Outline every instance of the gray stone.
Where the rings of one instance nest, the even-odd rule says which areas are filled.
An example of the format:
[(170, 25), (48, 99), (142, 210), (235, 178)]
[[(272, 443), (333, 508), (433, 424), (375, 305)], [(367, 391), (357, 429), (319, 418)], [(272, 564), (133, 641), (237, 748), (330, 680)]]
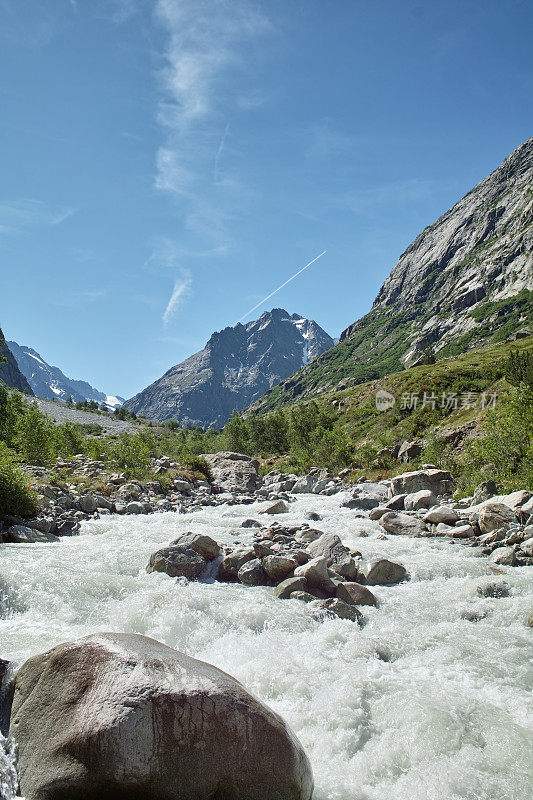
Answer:
[(149, 564), (146, 569), (148, 573), (155, 572), (161, 572), (165, 573), (171, 577), (185, 577), (189, 579), (194, 579), (198, 578), (206, 566), (206, 560), (194, 550), (190, 547), (170, 546), (157, 551), (150, 556)]
[(460, 538), (462, 539), (467, 538), (471, 538), (475, 536), (475, 532), (472, 526), (468, 524), (453, 527), (450, 531), (450, 535), (454, 538)]
[(240, 582), (249, 586), (262, 586), (269, 585), (270, 581), (262, 566), (262, 563), (260, 559), (252, 559), (243, 564), (238, 571), (237, 577)]
[(477, 594), (485, 598), (501, 598), (508, 597), (510, 593), (510, 588), (507, 583), (502, 581), (503, 582), (493, 582), (477, 587)]
[(246, 519), (241, 523), (241, 527), (246, 528), (260, 528), (262, 524), (258, 521), (254, 519)]
[(270, 555), (263, 558), (262, 565), (265, 572), (271, 581), (275, 583), (279, 583), (291, 575), (298, 566), (298, 562), (294, 559), (279, 555)]
[(499, 547), (492, 552), (490, 559), (493, 563), (501, 565), (512, 566), (514, 565), (516, 560), (516, 555), (514, 547)]
[(262, 505), (259, 510), (259, 513), (269, 514), (270, 515), (276, 515), (288, 512), (288, 505), (284, 500), (280, 499), (273, 502), (268, 502)]
[(438, 506), (428, 511), (424, 516), (424, 521), (430, 523), (435, 524), (444, 523), (450, 525), (454, 524), (460, 519), (456, 510), (448, 506)]
[(325, 612), (329, 616), (337, 617), (341, 619), (348, 620), (361, 624), (363, 621), (363, 616), (356, 607), (345, 602), (337, 598), (332, 597), (324, 600), (315, 600), (309, 603), (310, 606)]
[(13, 525), (3, 532), (3, 538), (5, 542), (9, 543), (26, 544), (59, 542), (59, 537), (55, 534), (43, 532), (23, 525)]
[(294, 592), (304, 592), (307, 588), (307, 583), (304, 577), (291, 577), (283, 581), (276, 586), (274, 590), (274, 595), (280, 599), (288, 599)]
[(223, 558), (219, 566), (218, 575), (218, 580), (225, 581), (234, 581), (238, 579), (238, 572), (242, 565), (251, 560), (256, 558), (256, 554), (253, 548), (241, 548), (231, 552)]
[(348, 604), (359, 605), (378, 606), (378, 601), (374, 594), (366, 587), (356, 582), (342, 582), (337, 585), (336, 596)]
[(26, 662), (17, 673), (11, 731), (18, 741), (21, 790), (26, 798), (126, 799), (205, 800), (310, 800), (313, 790), (312, 771), (302, 746), (280, 717), (247, 692), (242, 685), (228, 674), (146, 637), (133, 634), (102, 633), (59, 646)]
[(125, 513), (131, 515), (135, 515), (142, 514), (146, 513), (145, 504), (141, 502), (136, 501), (132, 501), (126, 504)]
[(419, 491), (405, 495), (404, 504), (405, 511), (414, 511), (431, 508), (432, 506), (436, 505), (437, 500), (433, 492), (427, 489), (423, 489)]
[(407, 515), (408, 514), (397, 512), (386, 512), (379, 520), (379, 524), (389, 533), (396, 535), (421, 536), (426, 531), (426, 527), (423, 521), (416, 517)]
[(489, 501), (482, 506), (477, 515), (477, 520), (480, 530), (485, 533), (502, 528), (508, 529), (511, 522), (516, 522), (516, 515), (508, 506), (502, 503), (493, 502)]
[(435, 496), (444, 494), (450, 492), (453, 487), (453, 480), (451, 474), (447, 471), (436, 469), (428, 469), (403, 473), (391, 479), (391, 496), (397, 495), (403, 493), (411, 493), (426, 489), (432, 492)]
[(97, 500), (93, 495), (88, 494), (80, 496), (78, 503), (80, 510), (88, 514), (93, 514), (97, 510), (98, 506)]
[(261, 484), (261, 479), (258, 472), (259, 464), (258, 460), (246, 455), (232, 452), (221, 452), (214, 454), (204, 454), (204, 458), (208, 461), (216, 483), (229, 491), (248, 492), (259, 488)]
[(190, 532), (187, 532), (171, 542), (171, 546), (191, 547), (192, 549), (206, 560), (210, 561), (218, 557), (220, 553), (220, 547), (217, 542), (207, 535)]
[(380, 559), (369, 563), (364, 566), (362, 571), (365, 577), (365, 581), (367, 585), (392, 585), (397, 584), (407, 579), (407, 570), (400, 564), (384, 559)]
[(328, 570), (328, 561), (326, 557), (320, 557), (311, 560), (305, 564), (296, 568), (294, 572), (295, 577), (303, 577), (307, 581), (307, 585), (309, 589), (317, 588), (329, 594), (334, 594), (336, 589), (336, 585), (331, 579)]
[(404, 441), (400, 447), (397, 456), (398, 461), (405, 463), (418, 459), (422, 452), (422, 445), (418, 442), (414, 442)]
[(304, 591), (293, 591), (290, 595), (290, 599), (293, 599), (308, 603), (316, 600), (316, 597), (308, 592)]

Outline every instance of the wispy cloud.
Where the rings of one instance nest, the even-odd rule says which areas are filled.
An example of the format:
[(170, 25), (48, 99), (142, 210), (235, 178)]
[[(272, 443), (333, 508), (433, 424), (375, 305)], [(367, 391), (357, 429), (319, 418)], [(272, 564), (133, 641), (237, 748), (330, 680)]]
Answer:
[(65, 206), (50, 205), (36, 199), (19, 199), (11, 201), (0, 201), (0, 233), (19, 233), (34, 228), (41, 227), (54, 226), (63, 222), (75, 213), (77, 209)]
[(173, 291), (163, 314), (162, 320), (165, 325), (168, 324), (183, 300), (190, 292), (192, 280), (189, 270), (182, 270), (182, 274), (180, 278), (175, 281)]
[(250, 190), (235, 173), (235, 157), (232, 164), (226, 157), (222, 171), (222, 155), (235, 155), (234, 143), (230, 141), (230, 120), (232, 115), (245, 113), (233, 80), (236, 74), (245, 74), (250, 46), (273, 27), (255, 0), (234, 0), (230, 3), (211, 0), (157, 0), (156, 14), (166, 33), (166, 47), (163, 55), (164, 65), (160, 72), (161, 97), (158, 112), (158, 121), (164, 132), (164, 139), (157, 153), (155, 183), (157, 189), (168, 192), (179, 207), (180, 216), (193, 248), (205, 247), (205, 241), (221, 252), (228, 252), (232, 245), (231, 222), (250, 210)]

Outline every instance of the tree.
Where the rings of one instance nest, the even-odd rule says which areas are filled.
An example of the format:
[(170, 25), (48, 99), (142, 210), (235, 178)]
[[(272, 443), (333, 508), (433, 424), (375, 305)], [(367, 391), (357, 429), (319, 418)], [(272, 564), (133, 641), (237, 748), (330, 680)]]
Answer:
[(517, 387), (522, 384), (533, 389), (533, 353), (527, 352), (511, 351), (509, 358), (504, 367), (504, 374), (507, 381)]
[(70, 408), (72, 408), (74, 404), (73, 400), (72, 395), (69, 395), (66, 400), (66, 406)]

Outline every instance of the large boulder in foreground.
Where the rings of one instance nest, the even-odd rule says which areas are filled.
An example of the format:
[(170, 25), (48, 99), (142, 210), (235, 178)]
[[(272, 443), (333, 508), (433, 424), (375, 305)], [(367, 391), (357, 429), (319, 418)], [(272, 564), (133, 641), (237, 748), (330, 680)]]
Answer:
[(259, 464), (257, 460), (246, 455), (227, 451), (203, 455), (209, 464), (216, 483), (229, 491), (250, 492), (258, 488), (261, 484), (261, 479), (258, 472)]
[(303, 748), (281, 718), (246, 691), (238, 681), (215, 667), (192, 658), (142, 635), (103, 633), (67, 643), (27, 660), (17, 674), (10, 733), (18, 740), (21, 792), (27, 800), (95, 800), (216, 800), (310, 800), (313, 789), (312, 770)]

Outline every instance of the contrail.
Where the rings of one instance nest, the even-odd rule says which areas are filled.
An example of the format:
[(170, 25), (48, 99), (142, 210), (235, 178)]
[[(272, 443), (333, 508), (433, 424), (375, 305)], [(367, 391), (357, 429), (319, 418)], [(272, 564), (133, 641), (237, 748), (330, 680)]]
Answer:
[(316, 257), (311, 261), (299, 270), (292, 276), (259, 302), (238, 320), (238, 324), (239, 323), (252, 313), (264, 303), (293, 280), (305, 270), (325, 254), (327, 251), (325, 250)]

